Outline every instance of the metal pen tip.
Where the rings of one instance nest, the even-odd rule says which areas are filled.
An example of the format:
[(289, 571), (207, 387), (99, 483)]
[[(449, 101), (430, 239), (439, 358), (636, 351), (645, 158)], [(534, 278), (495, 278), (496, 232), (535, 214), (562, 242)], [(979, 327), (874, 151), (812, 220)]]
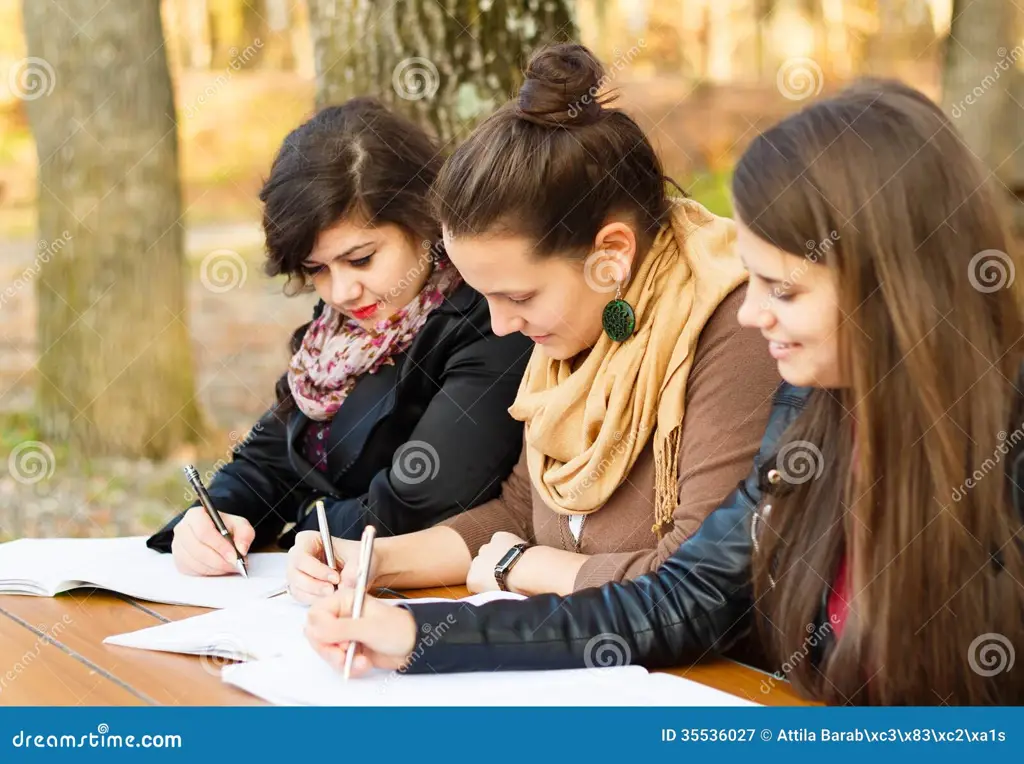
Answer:
[(242, 559), (237, 559), (235, 563), (237, 568), (242, 576), (247, 579), (248, 577), (247, 571), (244, 563)]

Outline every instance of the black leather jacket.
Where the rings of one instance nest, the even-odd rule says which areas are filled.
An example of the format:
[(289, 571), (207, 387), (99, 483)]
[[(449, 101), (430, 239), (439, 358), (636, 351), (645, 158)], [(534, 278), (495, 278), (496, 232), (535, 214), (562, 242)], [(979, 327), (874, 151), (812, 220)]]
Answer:
[[(295, 531), (317, 528), (315, 513), (308, 513), (315, 499), (323, 497), (332, 536), (358, 539), (367, 523), (373, 523), (381, 536), (414, 532), (497, 496), (521, 452), (523, 426), (508, 415), (534, 344), (519, 332), (501, 337), (493, 335), (486, 299), (465, 283), (432, 312), (408, 349), (395, 357), (395, 363), (361, 377), (333, 419), (327, 443), (327, 473), (317, 471), (305, 457), (301, 438), (310, 420), (296, 409), (282, 422), (273, 412), (266, 413), (231, 459), (214, 476), (207, 489), (218, 511), (248, 518), (256, 532), (255, 549), (275, 542), (284, 549), (292, 545)], [(169, 553), (179, 515), (148, 540), (150, 548)], [(296, 523), (289, 533), (279, 535), (289, 523)]]
[[(629, 582), (611, 583), (567, 596), (539, 595), (520, 602), (499, 601), (476, 607), (453, 603), (424, 604), (411, 608), (420, 638), (407, 673), (578, 668), (597, 665), (601, 650), (616, 650), (618, 658), (654, 669), (693, 663), (706, 655), (725, 653), (755, 639), (751, 568), (752, 525), (774, 463), (776, 442), (805, 405), (811, 390), (783, 384), (776, 393), (768, 425), (751, 473), (658, 570)], [(1024, 448), (1010, 455), (1008, 470), (1017, 486), (1024, 485)], [(1012, 492), (1016, 511), (1024, 518), (1022, 491), (1019, 487)], [(825, 621), (827, 587), (823, 587), (819, 625)], [(828, 642), (819, 644), (817, 659), (826, 651)]]

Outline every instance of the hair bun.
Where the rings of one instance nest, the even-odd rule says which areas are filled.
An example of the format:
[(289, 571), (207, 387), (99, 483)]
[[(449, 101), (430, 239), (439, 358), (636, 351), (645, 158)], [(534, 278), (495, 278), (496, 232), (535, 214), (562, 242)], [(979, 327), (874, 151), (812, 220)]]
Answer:
[(579, 44), (564, 43), (543, 48), (534, 54), (529, 61), (515, 107), (516, 114), (523, 119), (544, 126), (583, 126), (600, 120), (603, 114), (602, 102), (598, 98), (600, 83), (604, 76), (604, 68), (590, 50)]

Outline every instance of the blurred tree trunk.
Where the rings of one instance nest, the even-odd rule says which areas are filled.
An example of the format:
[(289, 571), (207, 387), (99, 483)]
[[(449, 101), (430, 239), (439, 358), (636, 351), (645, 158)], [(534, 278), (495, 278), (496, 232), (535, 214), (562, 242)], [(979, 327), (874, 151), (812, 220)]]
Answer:
[[(255, 40), (266, 42), (271, 32), (267, 23), (267, 5), (266, 0), (242, 0), (243, 35), (241, 43), (236, 49), (240, 50), (251, 44)], [(252, 55), (244, 60), (240, 61), (241, 68), (245, 69), (258, 68), (261, 64), (265, 45), (252, 49)]]
[[(206, 0), (207, 4), (212, 52), (212, 67), (218, 69), (227, 67), (237, 60), (238, 52), (251, 45), (256, 38), (266, 38), (262, 30), (263, 7), (261, 0)], [(252, 66), (255, 62), (238, 60), (242, 67)]]
[(26, 104), (40, 162), (38, 191), (39, 237), (50, 244), (50, 256), (41, 258), (38, 278), (39, 404), (43, 436), (52, 441), (70, 441), (79, 454), (159, 457), (200, 431), (200, 417), (196, 403), (186, 310), (177, 137), (172, 87), (163, 44), (159, 0), (65, 0), (58, 14), (46, 3), (24, 0), (24, 19), (29, 55), (37, 58), (38, 77), (45, 83)]
[(265, 10), (265, 20), (269, 37), (263, 49), (263, 59), (266, 64), (278, 70), (293, 70), (295, 66), (295, 52), (292, 47), (291, 27), (293, 15), (289, 0), (264, 0)]
[(532, 50), (546, 43), (576, 38), (572, 0), (398, 0), (381, 4), (372, 0), (309, 0), (310, 24), (313, 37), (317, 84), (316, 107), (339, 103), (358, 95), (374, 95), (413, 117), (445, 141), (461, 137), (505, 100), (521, 84), (521, 72)]
[(955, 0), (950, 38), (947, 42), (943, 83), (943, 105), (971, 149), (992, 171), (1014, 200), (1014, 218), (1017, 229), (1024, 229), (1024, 210), (1018, 200), (1024, 187), (1023, 166), (1013, 153), (1024, 140), (1024, 123), (1019, 119), (1021, 76), (1017, 66), (1024, 51), (1016, 42), (1016, 8), (1003, 0)]
[(758, 81), (766, 81), (769, 70), (774, 74), (774, 68), (769, 62), (770, 44), (768, 38), (770, 27), (769, 21), (775, 5), (775, 0), (755, 0), (754, 7), (756, 29), (754, 40), (756, 50), (755, 55)]

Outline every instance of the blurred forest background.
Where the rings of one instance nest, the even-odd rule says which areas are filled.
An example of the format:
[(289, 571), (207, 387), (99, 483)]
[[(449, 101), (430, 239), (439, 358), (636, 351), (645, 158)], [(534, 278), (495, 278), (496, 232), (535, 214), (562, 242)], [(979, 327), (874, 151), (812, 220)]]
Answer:
[(259, 189), (282, 138), (320, 106), (362, 93), (377, 95), (415, 116), (450, 146), (512, 93), (529, 50), (551, 39), (577, 39), (593, 48), (608, 68), (608, 85), (651, 136), (672, 178), (718, 213), (729, 214), (728, 184), (731, 166), (758, 130), (862, 75), (898, 77), (923, 90), (951, 113), (972, 149), (989, 164), (1012, 206), (1022, 193), (1024, 10), (1006, 0), (105, 0), (0, 0), (0, 436), (0, 537), (146, 534), (186, 505), (180, 465), (190, 459), (209, 472), (226, 460), (273, 398), (273, 383), (287, 364), (286, 337), (311, 313), (312, 297), (282, 295), (282, 283), (262, 276)]

